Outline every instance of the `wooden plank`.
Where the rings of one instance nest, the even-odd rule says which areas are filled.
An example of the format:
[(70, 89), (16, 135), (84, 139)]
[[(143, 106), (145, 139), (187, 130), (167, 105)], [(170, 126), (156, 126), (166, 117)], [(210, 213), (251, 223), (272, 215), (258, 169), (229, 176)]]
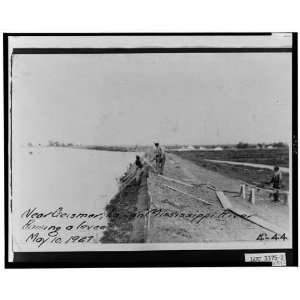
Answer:
[(229, 210), (236, 215), (248, 221), (257, 225), (274, 233), (279, 233), (281, 234), (285, 232), (285, 231), (275, 225), (268, 222), (256, 216), (252, 215), (245, 211), (237, 208), (230, 208)]
[(231, 209), (232, 207), (232, 206), (229, 200), (222, 191), (216, 191), (216, 194), (224, 209)]
[(279, 192), (279, 194), (284, 194), (288, 195), (289, 193), (289, 191), (284, 191), (282, 190), (269, 187), (270, 188), (263, 188), (256, 185), (255, 185), (242, 181), (246, 186), (256, 188), (258, 191), (262, 190), (260, 191), (265, 191), (271, 193)]
[(222, 190), (224, 194), (225, 193), (236, 194), (240, 194), (240, 192), (238, 191), (224, 190)]
[(286, 231), (282, 229), (271, 223), (260, 218), (256, 216), (253, 216), (249, 217), (249, 220), (254, 223), (258, 224), (262, 227), (267, 228), (275, 233), (279, 233), (281, 234), (285, 232)]
[(209, 189), (214, 190), (212, 191), (217, 191), (216, 188), (208, 184), (205, 186)]
[[(228, 199), (227, 200), (229, 201), (227, 202), (223, 200), (228, 197), (226, 197), (223, 192), (219, 191), (219, 196), (223, 194), (224, 196), (225, 197), (221, 196), (224, 205), (228, 207), (229, 208), (224, 207), (222, 202), (221, 202), (224, 209), (228, 209), (230, 211), (234, 214), (244, 219), (245, 220), (257, 225), (265, 229), (274, 233), (279, 233), (281, 234), (285, 232), (285, 231), (275, 225), (268, 222), (256, 216), (252, 215), (245, 211), (237, 208), (232, 208), (232, 206)], [(215, 206), (217, 206), (213, 204), (195, 196), (167, 185), (163, 184), (163, 185), (172, 190), (176, 191), (192, 198), (200, 201), (205, 203), (209, 205)]]
[(176, 191), (185, 195), (189, 197), (197, 200), (209, 205), (213, 205), (212, 203), (208, 202), (207, 201), (195, 196), (185, 192), (177, 189), (173, 187), (169, 186), (165, 184), (162, 185), (172, 190)]

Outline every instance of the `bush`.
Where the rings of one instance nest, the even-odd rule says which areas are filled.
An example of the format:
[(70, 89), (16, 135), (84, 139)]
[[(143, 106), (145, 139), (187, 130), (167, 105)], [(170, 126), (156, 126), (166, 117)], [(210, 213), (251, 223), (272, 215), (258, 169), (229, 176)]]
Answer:
[(239, 142), (236, 147), (236, 148), (240, 149), (244, 149), (249, 147), (249, 144), (247, 143)]

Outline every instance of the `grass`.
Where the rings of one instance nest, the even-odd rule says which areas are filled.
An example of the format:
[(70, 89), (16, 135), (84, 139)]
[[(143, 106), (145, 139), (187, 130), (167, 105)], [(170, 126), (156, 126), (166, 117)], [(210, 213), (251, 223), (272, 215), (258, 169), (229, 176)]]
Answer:
[(279, 148), (277, 149), (253, 149), (233, 150), (211, 151), (191, 151), (173, 152), (184, 158), (189, 159), (196, 161), (203, 159), (210, 159), (240, 162), (257, 163), (255, 164), (273, 165), (271, 166), (277, 165), (283, 167), (289, 167), (289, 152), (288, 148)]
[[(235, 150), (213, 151), (193, 151), (173, 152), (177, 155), (185, 159), (189, 160), (206, 169), (217, 172), (228, 177), (241, 180), (255, 185), (259, 185), (263, 186), (266, 182), (270, 181), (274, 171), (267, 169), (257, 168), (246, 166), (231, 165), (222, 163), (217, 163), (203, 160), (206, 159), (211, 159), (233, 161), (254, 163), (270, 165), (276, 165), (288, 167), (288, 149), (253, 150)], [(289, 173), (282, 173), (282, 190), (289, 190)]]

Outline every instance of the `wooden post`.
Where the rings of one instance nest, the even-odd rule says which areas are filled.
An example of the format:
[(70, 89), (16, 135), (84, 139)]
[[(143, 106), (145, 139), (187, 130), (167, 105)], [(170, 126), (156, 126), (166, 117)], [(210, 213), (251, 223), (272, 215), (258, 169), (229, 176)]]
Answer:
[(240, 195), (240, 197), (241, 195), (244, 200), (246, 197), (246, 191), (244, 183), (242, 186), (241, 184)]
[(249, 201), (250, 199), (251, 204), (255, 205), (255, 188), (251, 188), (250, 192), (250, 196)]

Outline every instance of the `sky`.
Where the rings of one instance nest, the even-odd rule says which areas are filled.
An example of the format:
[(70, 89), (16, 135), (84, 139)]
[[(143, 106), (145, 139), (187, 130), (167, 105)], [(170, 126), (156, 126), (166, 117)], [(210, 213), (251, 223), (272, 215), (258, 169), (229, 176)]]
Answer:
[(167, 54), (97, 54), (13, 55), (13, 96), (12, 101), (13, 139), (16, 144), (39, 143), (44, 144), (51, 140), (84, 144), (114, 145), (127, 144), (150, 144), (157, 140), (162, 144), (230, 144), (242, 141), (251, 143), (280, 141), (289, 142), (291, 138), (291, 114), (292, 100), (291, 53), (199, 53)]

